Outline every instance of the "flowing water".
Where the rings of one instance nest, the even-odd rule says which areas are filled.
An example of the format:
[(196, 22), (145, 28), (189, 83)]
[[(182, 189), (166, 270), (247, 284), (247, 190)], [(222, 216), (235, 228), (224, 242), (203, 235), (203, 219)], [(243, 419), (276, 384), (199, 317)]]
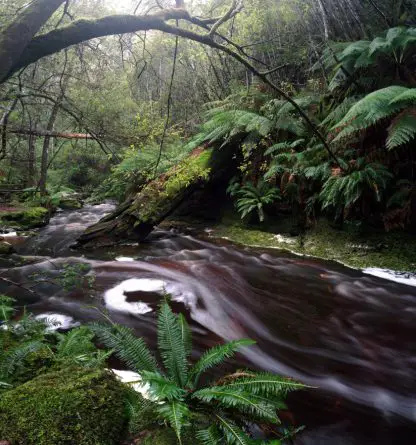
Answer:
[[(156, 231), (146, 243), (86, 253), (71, 251), (70, 246), (86, 226), (96, 221), (112, 208), (110, 203), (56, 215), (38, 236), (18, 247), (22, 253), (40, 256), (34, 263), (1, 272), (3, 276), (24, 287), (0, 282), (0, 292), (16, 296), (36, 314), (57, 318), (67, 327), (103, 317), (99, 311), (107, 310), (114, 321), (130, 326), (154, 345), (156, 335), (155, 311), (164, 290), (173, 295), (174, 309), (185, 311), (194, 331), (194, 358), (200, 351), (221, 341), (249, 337), (257, 341), (257, 345), (244, 351), (231, 366), (256, 367), (296, 378), (317, 388), (291, 395), (287, 412), (283, 413), (285, 420), (306, 425), (306, 429), (295, 438), (297, 445), (416, 444), (416, 287), (382, 279), (331, 263), (284, 254), (276, 251), (237, 247), (231, 244), (168, 232)], [(62, 270), (66, 264), (87, 264), (89, 269), (76, 283), (62, 279)]]

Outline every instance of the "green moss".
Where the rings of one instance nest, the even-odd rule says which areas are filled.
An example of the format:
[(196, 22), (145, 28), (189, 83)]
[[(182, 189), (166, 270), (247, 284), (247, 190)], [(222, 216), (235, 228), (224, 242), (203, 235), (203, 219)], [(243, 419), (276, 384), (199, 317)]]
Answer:
[(13, 247), (10, 243), (3, 241), (1, 241), (0, 244), (0, 255), (4, 255), (11, 254), (14, 252), (14, 248)]
[(59, 202), (59, 207), (63, 208), (61, 209), (65, 209), (76, 210), (82, 208), (82, 203), (78, 200), (74, 198), (62, 198)]
[(173, 430), (169, 428), (165, 428), (153, 431), (148, 434), (141, 443), (141, 445), (177, 445), (177, 439), (175, 434)]
[(103, 370), (90, 370), (75, 368), (68, 368), (64, 370), (44, 374), (14, 389), (5, 392), (0, 399), (0, 438), (9, 441), (13, 444), (26, 445), (113, 445), (121, 442), (125, 424), (124, 390), (122, 384), (117, 381), (113, 375)]
[[(292, 220), (286, 218), (271, 226), (264, 226), (248, 227), (239, 222), (230, 222), (217, 226), (213, 236), (226, 238), (232, 241), (249, 246), (275, 248), (293, 252), (299, 254), (308, 255), (339, 262), (355, 268), (377, 267), (401, 271), (416, 272), (416, 237), (400, 232), (387, 233), (375, 231), (360, 232), (354, 229), (339, 230), (331, 227), (326, 221), (321, 221), (314, 227), (301, 236), (293, 237), (287, 234)], [(275, 236), (282, 233), (283, 237)]]
[(49, 212), (46, 208), (40, 207), (27, 207), (5, 212), (0, 212), (0, 225), (9, 226), (19, 229), (28, 229), (42, 226), (47, 224), (49, 216)]
[(173, 168), (164, 175), (146, 185), (137, 197), (130, 210), (129, 213), (136, 218), (135, 227), (139, 226), (143, 223), (147, 223), (151, 224), (158, 223), (170, 210), (174, 205), (175, 201), (180, 200), (187, 189), (201, 180), (207, 180), (210, 174), (210, 170), (209, 166), (212, 154), (212, 150), (206, 150), (199, 153), (195, 153), (183, 161), (177, 166)]

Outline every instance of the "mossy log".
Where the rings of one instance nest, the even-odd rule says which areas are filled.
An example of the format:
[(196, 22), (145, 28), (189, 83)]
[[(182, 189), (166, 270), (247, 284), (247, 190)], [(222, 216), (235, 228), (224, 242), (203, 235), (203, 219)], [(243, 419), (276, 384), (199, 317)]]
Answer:
[(127, 240), (142, 241), (148, 236), (155, 227), (171, 214), (200, 187), (223, 178), (231, 173), (230, 164), (233, 157), (232, 151), (197, 148), (193, 151), (189, 157), (163, 175), (150, 182), (131, 200), (123, 204), (112, 213), (88, 229), (78, 240), (78, 247), (97, 247), (110, 245)]

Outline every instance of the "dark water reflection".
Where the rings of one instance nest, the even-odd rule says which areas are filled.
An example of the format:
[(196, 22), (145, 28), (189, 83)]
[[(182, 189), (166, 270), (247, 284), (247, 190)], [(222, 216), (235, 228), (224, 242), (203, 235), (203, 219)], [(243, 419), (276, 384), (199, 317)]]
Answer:
[(16, 287), (1, 287), (0, 291), (18, 296), (36, 313), (57, 313), (70, 316), (76, 321), (83, 322), (101, 317), (93, 306), (109, 310), (113, 319), (130, 326), (154, 344), (155, 338), (155, 312), (163, 289), (172, 294), (177, 310), (186, 310), (195, 334), (195, 358), (203, 348), (215, 344), (222, 339), (249, 337), (257, 340), (257, 345), (244, 352), (234, 365), (258, 367), (296, 378), (318, 388), (290, 397), (290, 418), (308, 427), (296, 440), (298, 445), (416, 444), (416, 288), (373, 277), (330, 263), (262, 250), (238, 248), (232, 245), (217, 244), (187, 236), (158, 231), (146, 244), (90, 253), (84, 258), (67, 249), (83, 227), (110, 209), (104, 206), (62, 214), (35, 239), (22, 248), (26, 252), (50, 255), (54, 257), (7, 272), (7, 276), (17, 282), (32, 281), (31, 274), (44, 271), (57, 276), (64, 263), (86, 262), (92, 266), (90, 274), (95, 276), (94, 290), (89, 288), (86, 280), (82, 288), (66, 291), (48, 281), (35, 287), (36, 296)]

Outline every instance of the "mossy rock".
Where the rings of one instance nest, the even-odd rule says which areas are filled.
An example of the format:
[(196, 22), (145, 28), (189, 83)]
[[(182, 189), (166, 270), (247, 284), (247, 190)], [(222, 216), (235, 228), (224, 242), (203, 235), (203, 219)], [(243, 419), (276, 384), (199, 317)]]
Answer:
[(68, 368), (64, 370), (44, 374), (26, 383), (4, 393), (0, 399), (0, 440), (8, 440), (14, 445), (112, 445), (121, 443), (126, 423), (126, 414), (124, 396), (124, 387), (110, 372), (103, 370), (88, 370), (80, 368)]
[(14, 249), (12, 245), (9, 243), (4, 241), (0, 241), (0, 255), (8, 255), (14, 253)]
[(48, 209), (41, 207), (28, 207), (9, 211), (5, 212), (0, 212), (0, 225), (13, 227), (13, 228), (26, 230), (29, 229), (43, 226), (47, 224), (49, 219), (49, 213)]
[(81, 209), (82, 207), (82, 203), (78, 200), (74, 198), (62, 198), (59, 203), (59, 207), (66, 210), (74, 210)]

